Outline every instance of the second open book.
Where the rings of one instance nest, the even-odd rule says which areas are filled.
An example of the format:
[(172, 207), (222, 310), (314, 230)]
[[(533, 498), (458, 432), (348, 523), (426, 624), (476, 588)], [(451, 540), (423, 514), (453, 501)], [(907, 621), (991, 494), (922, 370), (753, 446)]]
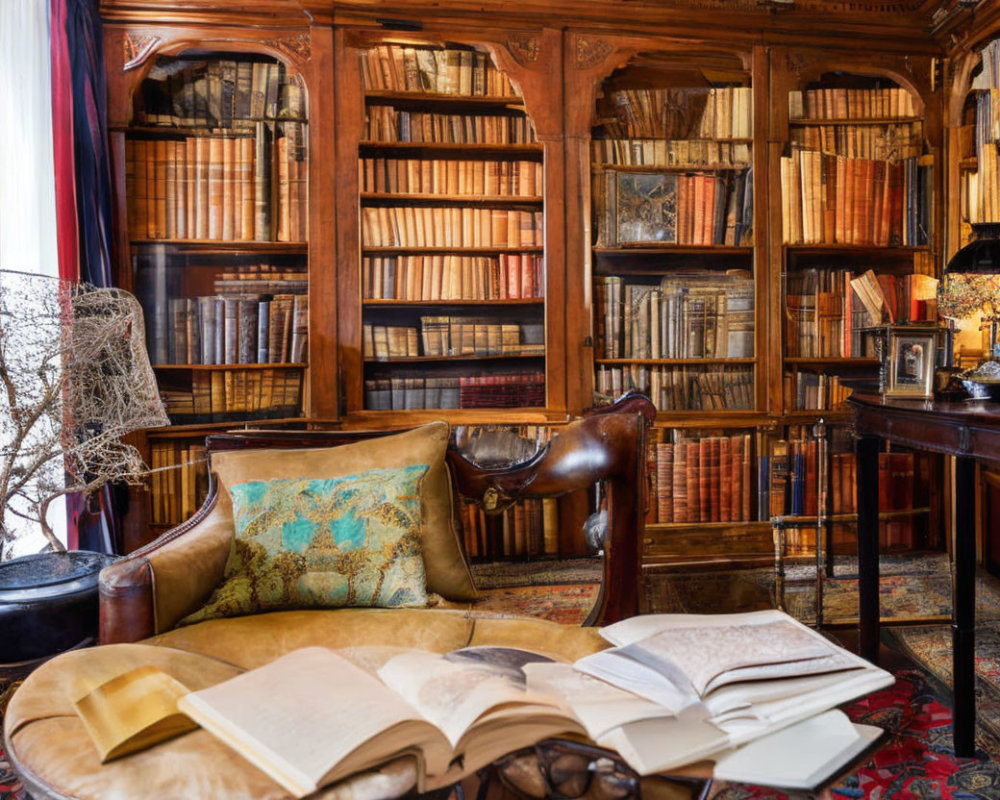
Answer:
[[(789, 787), (813, 787), (869, 743), (877, 730), (851, 724), (841, 712), (820, 713), (891, 683), (892, 676), (843, 650), (779, 611), (734, 615), (652, 615), (633, 618), (604, 629), (603, 636), (618, 646), (568, 665), (509, 648), (469, 648), (445, 655), (404, 650), (387, 659), (363, 657), (364, 648), (345, 653), (314, 647), (301, 649), (210, 688), (181, 696), (175, 706), (298, 796), (401, 755), (412, 754), (417, 759), (420, 790), (447, 785), (514, 750), (557, 734), (578, 737), (615, 749), (640, 774), (674, 771), (701, 759), (715, 759), (715, 776)], [(108, 692), (79, 708), (105, 707), (115, 706)]]

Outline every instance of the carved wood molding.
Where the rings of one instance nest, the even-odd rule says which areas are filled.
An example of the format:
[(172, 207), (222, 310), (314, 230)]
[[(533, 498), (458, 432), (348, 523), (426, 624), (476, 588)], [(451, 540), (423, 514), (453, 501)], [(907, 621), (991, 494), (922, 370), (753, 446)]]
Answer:
[(612, 44), (604, 39), (581, 36), (576, 36), (576, 44), (574, 56), (574, 62), (577, 69), (583, 70), (590, 69), (597, 66), (613, 52), (614, 48)]
[(308, 34), (303, 33), (294, 35), (267, 40), (263, 40), (262, 44), (284, 53), (290, 57), (302, 62), (308, 62), (311, 58), (311, 40)]
[(123, 38), (123, 71), (129, 71), (142, 65), (149, 56), (162, 41), (161, 37), (149, 34), (126, 33)]
[(536, 36), (528, 35), (520, 35), (509, 38), (506, 43), (506, 48), (517, 63), (522, 66), (526, 66), (538, 60), (541, 48), (539, 40)]

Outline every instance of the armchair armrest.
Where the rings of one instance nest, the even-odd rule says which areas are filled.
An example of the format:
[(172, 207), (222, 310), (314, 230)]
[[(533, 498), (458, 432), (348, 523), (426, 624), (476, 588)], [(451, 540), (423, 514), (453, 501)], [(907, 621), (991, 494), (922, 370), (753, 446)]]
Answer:
[(168, 630), (180, 619), (200, 606), (222, 579), (234, 532), (231, 514), (216, 503), (217, 493), (213, 487), (204, 505), (193, 518), (166, 532), (149, 544), (103, 569), (99, 581), (100, 615), (99, 643), (131, 642)]
[(603, 582), (598, 600), (584, 625), (607, 624), (639, 613), (640, 553), (648, 494), (647, 477), (646, 434), (648, 425), (655, 417), (655, 409), (648, 398), (630, 393), (611, 406), (600, 408), (562, 428), (544, 450), (522, 464), (494, 468), (478, 466), (465, 459), (456, 449), (449, 450), (448, 456), (458, 494), (481, 504), (487, 512), (501, 510), (518, 499), (553, 497), (601, 483), (605, 487), (608, 525), (604, 546)]

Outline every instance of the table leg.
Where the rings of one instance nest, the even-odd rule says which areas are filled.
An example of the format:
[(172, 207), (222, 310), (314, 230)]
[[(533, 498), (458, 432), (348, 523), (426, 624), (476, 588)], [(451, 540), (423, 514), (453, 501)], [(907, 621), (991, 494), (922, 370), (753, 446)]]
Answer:
[(955, 527), (953, 535), (954, 553), (952, 582), (953, 604), (952, 630), (953, 650), (954, 744), (956, 755), (963, 757), (973, 757), (975, 749), (975, 572), (976, 547), (975, 542), (975, 459), (962, 456), (955, 459)]
[(857, 463), (858, 556), (859, 632), (859, 654), (873, 663), (878, 663), (880, 614), (879, 605), (879, 524), (878, 515), (879, 481), (878, 458), (880, 447), (880, 438), (872, 435), (859, 435), (856, 440), (855, 448)]

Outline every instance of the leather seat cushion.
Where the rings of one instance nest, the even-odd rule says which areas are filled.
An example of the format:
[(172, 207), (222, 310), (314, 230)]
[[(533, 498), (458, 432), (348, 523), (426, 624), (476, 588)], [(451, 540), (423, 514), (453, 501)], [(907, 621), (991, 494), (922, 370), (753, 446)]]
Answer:
[[(205, 731), (199, 730), (146, 750), (103, 765), (75, 712), (73, 701), (107, 679), (143, 664), (155, 664), (193, 689), (203, 688), (270, 661), (291, 649), (316, 644), (337, 648), (370, 647), (388, 652), (405, 646), (443, 652), (465, 646), (486, 644), (522, 647), (573, 659), (607, 646), (596, 629), (575, 627), (534, 619), (475, 619), (460, 611), (421, 609), (339, 609), (283, 612), (209, 621), (166, 633), (137, 644), (119, 644), (63, 653), (35, 670), (13, 696), (4, 719), (5, 735), (14, 765), (37, 800), (46, 797), (94, 798), (132, 800), (172, 798), (286, 798), (286, 791)], [(411, 762), (402, 759), (329, 788), (321, 797), (360, 799), (402, 795), (414, 782), (414, 771)]]

